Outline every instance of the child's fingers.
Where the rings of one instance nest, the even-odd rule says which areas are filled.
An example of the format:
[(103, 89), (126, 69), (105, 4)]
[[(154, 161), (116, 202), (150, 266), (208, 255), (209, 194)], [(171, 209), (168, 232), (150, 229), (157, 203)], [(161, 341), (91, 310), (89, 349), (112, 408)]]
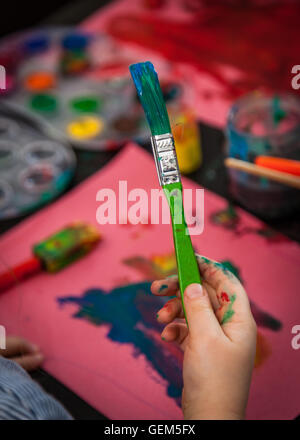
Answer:
[(44, 359), (43, 355), (40, 353), (36, 353), (34, 354), (30, 354), (18, 357), (12, 358), (12, 360), (16, 362), (21, 366), (27, 371), (31, 371), (39, 367), (42, 363)]
[(211, 260), (206, 257), (202, 256), (196, 254), (197, 259), (202, 276), (206, 282), (212, 286), (216, 291), (225, 284), (228, 285), (232, 288), (236, 287), (243, 288), (240, 282), (236, 276), (228, 269), (218, 262)]
[(6, 345), (6, 349), (2, 350), (0, 350), (0, 354), (5, 357), (9, 357), (8, 358), (23, 354), (29, 354), (38, 352), (38, 347), (24, 339), (19, 337), (14, 336), (10, 336), (7, 338)]
[(190, 285), (185, 289), (184, 296), (184, 301), (186, 314), (189, 327), (189, 338), (192, 343), (197, 343), (198, 339), (206, 340), (218, 338), (224, 335), (217, 319), (215, 315), (209, 295), (207, 291), (203, 285), (194, 283)]
[[(232, 324), (234, 323), (241, 324), (243, 328), (250, 323), (252, 325), (253, 320), (247, 295), (242, 285), (232, 272), (227, 269), (221, 264), (202, 256), (197, 256), (197, 258), (203, 279), (215, 290), (217, 299), (219, 303), (219, 307), (216, 311), (216, 315), (226, 334), (230, 337), (232, 333), (230, 329), (232, 326), (227, 327), (228, 323)], [(238, 331), (240, 333), (240, 327)]]
[(158, 311), (157, 316), (157, 318), (158, 322), (163, 323), (169, 323), (175, 319), (178, 318), (183, 318), (184, 316), (181, 301), (182, 300), (178, 298), (174, 298), (170, 300)]
[[(165, 296), (175, 296), (181, 300), (179, 302), (181, 310), (177, 317), (182, 317), (184, 316), (182, 308), (181, 297), (178, 280), (178, 276), (171, 276), (173, 277), (161, 280), (154, 281), (151, 286), (151, 291), (154, 295)], [(220, 305), (218, 299), (217, 299), (215, 290), (203, 279), (203, 285), (206, 289), (209, 295), (214, 311), (218, 309)], [(164, 310), (164, 315), (171, 310)], [(170, 322), (171, 320), (166, 321), (160, 321), (163, 322)], [(168, 303), (166, 303), (165, 308)]]
[(173, 322), (167, 325), (162, 332), (161, 336), (163, 340), (167, 341), (168, 342), (175, 342), (180, 345), (180, 346), (184, 351), (186, 343), (186, 339), (188, 335), (188, 329), (186, 324), (183, 320), (182, 322)]
[(219, 301), (217, 297), (215, 289), (212, 288), (210, 284), (209, 284), (203, 279), (202, 281), (202, 285), (206, 290), (210, 299), (213, 309), (216, 313), (216, 311), (219, 307), (220, 306)]
[(151, 291), (154, 295), (163, 296), (180, 296), (178, 280), (178, 276), (175, 276), (161, 280), (157, 280), (152, 283), (151, 287)]

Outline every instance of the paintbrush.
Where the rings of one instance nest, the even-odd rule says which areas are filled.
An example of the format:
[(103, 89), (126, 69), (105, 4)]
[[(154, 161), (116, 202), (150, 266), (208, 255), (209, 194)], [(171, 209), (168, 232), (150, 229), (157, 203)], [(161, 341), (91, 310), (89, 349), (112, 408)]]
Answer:
[(259, 166), (277, 171), (294, 175), (300, 177), (300, 160), (293, 160), (279, 157), (265, 156), (260, 155), (254, 159), (254, 163)]
[(254, 175), (261, 177), (267, 178), (271, 180), (282, 184), (288, 186), (298, 189), (300, 189), (300, 177), (284, 172), (273, 169), (268, 168), (261, 166), (248, 162), (233, 158), (226, 158), (224, 162), (226, 167), (229, 168), (238, 170)]
[(184, 314), (186, 318), (183, 296), (185, 290), (187, 286), (193, 283), (201, 283), (201, 279), (198, 266), (188, 230), (185, 220), (182, 196), (182, 186), (174, 142), (168, 115), (158, 77), (151, 62), (132, 64), (130, 70), (136, 89), (148, 121), (152, 135), (151, 138), (152, 147), (160, 185), (163, 189), (169, 205), (172, 223), (174, 244), (176, 256), (179, 283)]
[(42, 241), (32, 246), (32, 256), (27, 260), (13, 267), (8, 268), (5, 272), (0, 273), (0, 292), (4, 291), (13, 286), (17, 283), (41, 271), (54, 273), (71, 264), (91, 251), (101, 239), (100, 232), (93, 226), (80, 221), (69, 224), (64, 228)]

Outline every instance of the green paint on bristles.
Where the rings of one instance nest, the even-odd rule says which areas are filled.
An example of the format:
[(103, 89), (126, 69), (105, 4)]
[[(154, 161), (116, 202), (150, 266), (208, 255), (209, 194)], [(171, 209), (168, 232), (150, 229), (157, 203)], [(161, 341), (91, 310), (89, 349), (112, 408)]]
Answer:
[(167, 111), (157, 74), (152, 63), (148, 61), (148, 62), (133, 64), (129, 67), (137, 92), (145, 113), (152, 135), (159, 135), (167, 133), (171, 133), (171, 128)]

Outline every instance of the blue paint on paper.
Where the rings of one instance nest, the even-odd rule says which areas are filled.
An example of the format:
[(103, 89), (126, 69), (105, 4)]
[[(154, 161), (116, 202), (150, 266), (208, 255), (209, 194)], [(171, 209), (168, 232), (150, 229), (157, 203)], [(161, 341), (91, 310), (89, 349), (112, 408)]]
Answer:
[[(79, 309), (72, 317), (86, 320), (97, 326), (109, 326), (109, 331), (107, 337), (112, 341), (122, 344), (131, 344), (134, 348), (134, 356), (144, 355), (153, 368), (167, 384), (167, 394), (175, 400), (180, 405), (182, 386), (182, 374), (181, 355), (179, 349), (170, 351), (167, 344), (162, 341), (159, 336), (163, 326), (157, 322), (155, 318), (157, 310), (165, 303), (162, 299), (151, 295), (149, 281), (116, 288), (108, 292), (98, 288), (89, 289), (80, 296), (69, 296), (58, 298), (59, 305), (63, 305), (68, 303), (77, 304)], [(150, 331), (155, 331), (158, 337), (154, 338)]]

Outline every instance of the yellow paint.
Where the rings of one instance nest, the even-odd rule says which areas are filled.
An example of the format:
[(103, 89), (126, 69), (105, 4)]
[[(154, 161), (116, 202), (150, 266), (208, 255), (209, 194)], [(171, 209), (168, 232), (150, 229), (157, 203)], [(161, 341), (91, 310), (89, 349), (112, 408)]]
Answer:
[(177, 269), (175, 253), (171, 253), (169, 254), (159, 255), (155, 255), (151, 257), (152, 262), (159, 267), (159, 269), (163, 271), (163, 272), (170, 273)]
[(90, 116), (84, 116), (74, 120), (68, 124), (67, 129), (67, 133), (74, 138), (81, 139), (88, 139), (96, 137), (103, 130), (104, 124), (103, 120), (99, 118)]
[(201, 142), (199, 128), (193, 115), (189, 110), (181, 113), (176, 114), (172, 117), (172, 130), (174, 138), (178, 162), (181, 173), (186, 174), (190, 173), (198, 169), (202, 162), (202, 155)]

